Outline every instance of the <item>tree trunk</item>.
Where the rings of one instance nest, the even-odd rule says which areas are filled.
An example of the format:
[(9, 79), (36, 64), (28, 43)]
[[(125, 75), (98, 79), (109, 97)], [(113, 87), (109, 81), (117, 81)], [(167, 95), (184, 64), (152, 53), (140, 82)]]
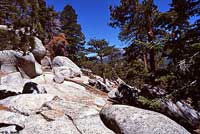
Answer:
[(143, 53), (144, 68), (146, 72), (148, 72), (148, 68), (147, 59), (147, 54), (146, 49)]
[[(149, 43), (153, 43), (151, 42), (153, 41), (155, 37), (154, 33), (153, 28), (151, 17), (150, 13), (147, 18), (148, 18), (147, 27), (147, 31), (148, 39)], [(151, 72), (155, 72), (156, 66), (155, 55), (156, 55), (154, 46), (153, 48), (151, 48), (149, 53), (150, 59), (150, 70)]]

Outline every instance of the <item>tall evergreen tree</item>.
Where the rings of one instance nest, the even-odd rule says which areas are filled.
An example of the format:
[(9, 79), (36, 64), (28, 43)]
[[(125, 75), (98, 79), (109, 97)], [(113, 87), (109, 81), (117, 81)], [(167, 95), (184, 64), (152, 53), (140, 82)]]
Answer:
[(82, 32), (81, 25), (77, 23), (77, 15), (75, 11), (71, 5), (66, 5), (60, 15), (60, 21), (62, 26), (61, 31), (63, 33), (65, 33), (67, 40), (69, 44), (68, 51), (69, 57), (73, 60), (77, 60), (77, 56), (79, 52), (83, 50), (83, 46), (85, 43), (85, 37), (83, 33)]
[(89, 52), (97, 54), (97, 55), (99, 58), (101, 71), (100, 73), (101, 77), (103, 77), (104, 78), (104, 82), (105, 82), (105, 68), (104, 59), (102, 59), (106, 56), (111, 55), (113, 47), (114, 46), (109, 46), (109, 43), (104, 39), (99, 40), (97, 39), (92, 39), (86, 44), (89, 46), (88, 50)]
[(200, 109), (200, 102), (196, 99), (200, 97), (200, 93), (198, 90), (200, 83), (199, 78), (200, 80), (200, 69), (199, 71), (200, 59), (200, 32), (199, 24), (200, 19), (198, 19), (193, 23), (190, 22), (190, 18), (194, 16), (198, 18), (200, 14), (200, 1), (196, 0), (173, 0), (169, 11), (161, 15), (160, 17), (163, 27), (167, 28), (171, 36), (166, 44), (165, 53), (167, 53), (168, 58), (172, 60), (172, 62), (169, 66), (169, 70), (173, 73), (175, 77), (173, 85), (170, 85), (171, 89), (175, 89), (177, 90), (172, 90), (175, 95), (174, 97), (177, 99), (185, 99), (188, 97), (192, 98), (194, 104), (196, 108)]
[(149, 54), (150, 72), (154, 72), (156, 68), (156, 47), (155, 42), (156, 36), (158, 32), (157, 31), (155, 23), (157, 19), (157, 17), (159, 13), (156, 6), (154, 4), (153, 0), (145, 0), (141, 1), (137, 0), (121, 0), (119, 6), (113, 7), (111, 5), (110, 10), (111, 20), (110, 25), (113, 27), (119, 27), (121, 31), (119, 35), (119, 38), (123, 41), (128, 41), (131, 45), (132, 46), (138, 44), (138, 42), (136, 41), (142, 42), (143, 46), (140, 46), (140, 50), (142, 50), (143, 55), (143, 59), (146, 70), (147, 70), (147, 62), (148, 64), (147, 58)]
[[(32, 34), (30, 29), (31, 29), (29, 22), (30, 22), (29, 12), (28, 8), (30, 4), (25, 0), (20, 1), (16, 0), (8, 0), (10, 1), (5, 0), (0, 2), (0, 6), (1, 6), (3, 10), (0, 11), (1, 22), (0, 23), (4, 25), (6, 25), (12, 29), (8, 31), (4, 30), (1, 30), (1, 37), (6, 37), (1, 39), (5, 41), (2, 41), (1, 43), (1, 47), (2, 49), (6, 48), (13, 49), (19, 49), (23, 51), (27, 51), (33, 44)], [(7, 42), (6, 47), (2, 47), (7, 40)], [(11, 35), (9, 36), (3, 36), (7, 34)], [(16, 35), (16, 30), (18, 31)]]
[[(49, 35), (46, 34), (48, 29), (52, 28), (47, 26), (49, 19), (49, 9), (46, 5), (46, 2), (43, 0), (7, 0), (3, 1), (0, 1), (0, 6), (2, 10), (0, 10), (0, 24), (7, 25), (12, 30), (6, 31), (2, 31), (1, 29), (1, 36), (3, 41), (1, 43), (1, 48), (4, 49), (20, 49), (24, 51), (26, 51), (31, 47), (34, 45), (33, 38), (33, 36), (36, 36), (43, 40)], [(7, 38), (6, 34), (13, 35), (8, 37)], [(16, 30), (18, 31), (16, 34)], [(7, 44), (6, 46), (3, 44)]]

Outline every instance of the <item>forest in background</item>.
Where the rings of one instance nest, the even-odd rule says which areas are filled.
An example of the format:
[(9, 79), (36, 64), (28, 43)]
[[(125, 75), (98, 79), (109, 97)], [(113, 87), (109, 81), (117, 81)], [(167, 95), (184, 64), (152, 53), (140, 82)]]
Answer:
[[(164, 89), (167, 93), (165, 97), (175, 101), (180, 100), (186, 100), (195, 110), (200, 111), (200, 23), (200, 0), (172, 0), (169, 11), (163, 12), (159, 11), (153, 0), (121, 0), (119, 5), (110, 5), (110, 20), (109, 24), (112, 28), (120, 28), (119, 39), (128, 45), (123, 49), (119, 49), (105, 39), (92, 39), (87, 42), (81, 28), (81, 24), (78, 24), (77, 19), (78, 16), (71, 5), (66, 5), (62, 12), (56, 12), (53, 7), (47, 5), (45, 0), (4, 0), (0, 2), (0, 25), (8, 25), (9, 31), (0, 30), (0, 50), (10, 49), (23, 51), (25, 53), (33, 48), (33, 37), (36, 36), (40, 38), (47, 47), (53, 39), (61, 33), (64, 33), (67, 43), (64, 47), (66, 52), (64, 55), (68, 57), (81, 67), (91, 69), (95, 74), (99, 75), (105, 79), (114, 80), (119, 77), (127, 83), (141, 89), (147, 84)], [(146, 96), (146, 100), (155, 101), (150, 97)], [(195, 18), (195, 22), (191, 23), (191, 18)], [(90, 54), (95, 54), (98, 56), (87, 56)]]

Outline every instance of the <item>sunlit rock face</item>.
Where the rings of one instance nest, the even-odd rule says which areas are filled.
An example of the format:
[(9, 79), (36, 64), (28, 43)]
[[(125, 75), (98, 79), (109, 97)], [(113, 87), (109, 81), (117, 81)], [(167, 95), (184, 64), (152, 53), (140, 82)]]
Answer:
[[(114, 81), (104, 80), (99, 76), (89, 73), (83, 73), (79, 67), (69, 59), (67, 57), (59, 56), (55, 57), (52, 62), (47, 60), (41, 65), (36, 61), (34, 53), (28, 53), (24, 56), (19, 52), (9, 50), (4, 53), (0, 51), (1, 58), (0, 56), (1, 65), (3, 65), (0, 76), (0, 91), (2, 98), (0, 98), (0, 113), (5, 117), (0, 117), (0, 133), (39, 134), (53, 134), (57, 133), (62, 134), (112, 134), (117, 133), (132, 134), (133, 132), (136, 134), (154, 134), (159, 133), (166, 134), (170, 133), (177, 134), (188, 134), (188, 132), (182, 127), (162, 114), (133, 107), (118, 105), (112, 105), (111, 101), (107, 101), (108, 98), (124, 104), (137, 101), (139, 89), (129, 86), (121, 80)], [(45, 66), (49, 66), (47, 71), (45, 70)], [(8, 65), (12, 67), (5, 67)], [(8, 54), (8, 60), (6, 57)]]
[(130, 134), (157, 134), (189, 134), (189, 132), (181, 126), (167, 117), (159, 113), (142, 109), (137, 108), (135, 107), (120, 105), (112, 105), (114, 106), (105, 107), (101, 110), (100, 115), (101, 118), (106, 126), (111, 129), (115, 132), (117, 133)]

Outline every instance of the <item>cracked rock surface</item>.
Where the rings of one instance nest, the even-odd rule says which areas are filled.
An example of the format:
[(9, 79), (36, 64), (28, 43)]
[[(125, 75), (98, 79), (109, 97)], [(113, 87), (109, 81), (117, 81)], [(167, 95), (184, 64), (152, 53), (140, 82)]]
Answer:
[[(44, 74), (33, 79), (24, 79), (24, 83), (29, 82), (34, 82), (43, 87), (44, 87), (48, 94), (20, 94), (15, 96), (11, 96), (4, 99), (0, 101), (0, 114), (3, 116), (0, 116), (0, 133), (11, 134), (11, 133), (24, 134), (114, 134), (114, 132), (106, 127), (103, 123), (100, 118), (99, 113), (102, 107), (107, 104), (107, 96), (99, 91), (89, 91), (94, 89), (88, 90), (88, 87), (84, 87), (84, 85), (71, 81), (64, 81), (63, 83), (59, 84), (53, 81), (54, 74), (52, 72), (44, 73)], [(82, 78), (85, 79), (86, 75)], [(84, 80), (80, 81), (83, 83)]]
[[(82, 73), (80, 68), (71, 61), (65, 57), (58, 57), (53, 62), (53, 67), (66, 68), (72, 68), (73, 73), (78, 75), (73, 75), (73, 77), (69, 76), (67, 71), (57, 73), (62, 73), (62, 81), (55, 81), (55, 73), (53, 70), (43, 71), (42, 75), (36, 77), (31, 79), (21, 77), (23, 76), (18, 72), (7, 74), (0, 74), (0, 94), (2, 98), (0, 98), (0, 133), (5, 134), (80, 134), (153, 134), (188, 134), (189, 132), (179, 125), (162, 114), (138, 108), (120, 105), (113, 105), (108, 101), (108, 96), (111, 98), (115, 98), (117, 85), (109, 81), (105, 82), (108, 84), (102, 87), (108, 86), (111, 91), (108, 95), (108, 91), (100, 90), (95, 86), (91, 86), (90, 77)], [(28, 82), (32, 82), (36, 83), (38, 88), (44, 89), (47, 93), (43, 94), (22, 94), (23, 85)], [(95, 80), (102, 81), (104, 80), (98, 76), (95, 76)], [(0, 60), (2, 60), (1, 56)]]

